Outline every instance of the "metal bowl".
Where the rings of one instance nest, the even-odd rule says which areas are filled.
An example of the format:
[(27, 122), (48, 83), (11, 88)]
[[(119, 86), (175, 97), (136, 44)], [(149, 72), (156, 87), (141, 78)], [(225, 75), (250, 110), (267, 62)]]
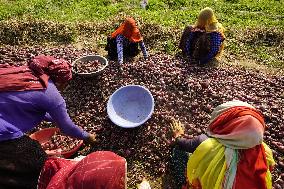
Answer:
[[(77, 75), (84, 77), (91, 77), (100, 75), (107, 66), (108, 64), (108, 62), (106, 58), (102, 56), (98, 55), (88, 55), (79, 58), (72, 63), (72, 71)], [(95, 60), (99, 60), (102, 65), (103, 63), (103, 67), (100, 69), (96, 71), (87, 73), (81, 73), (77, 71), (76, 65), (80, 63), (82, 64), (82, 63), (90, 61), (94, 61)]]

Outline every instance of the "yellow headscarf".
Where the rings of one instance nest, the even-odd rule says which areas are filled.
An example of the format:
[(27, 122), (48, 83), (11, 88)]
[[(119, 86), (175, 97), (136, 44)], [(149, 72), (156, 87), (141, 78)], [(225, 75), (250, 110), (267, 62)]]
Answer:
[(206, 32), (210, 32), (217, 31), (223, 34), (224, 32), (224, 28), (221, 23), (219, 23), (212, 9), (208, 7), (207, 7), (203, 9), (202, 9), (199, 14), (197, 22), (195, 23), (195, 27), (196, 27), (207, 30), (206, 31)]
[[(203, 29), (207, 32), (219, 32), (225, 40), (225, 36), (224, 34), (225, 30), (221, 23), (219, 23), (212, 9), (208, 7), (206, 7), (200, 11), (197, 21), (194, 27), (201, 28), (199, 29)], [(222, 43), (219, 52), (216, 56), (217, 58), (221, 54), (224, 48), (224, 43)]]

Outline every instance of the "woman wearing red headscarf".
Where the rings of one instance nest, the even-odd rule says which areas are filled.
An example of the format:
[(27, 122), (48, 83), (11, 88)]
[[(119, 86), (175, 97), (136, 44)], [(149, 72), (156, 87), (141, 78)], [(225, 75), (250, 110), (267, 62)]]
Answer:
[(38, 185), (38, 189), (126, 189), (126, 172), (127, 164), (125, 159), (119, 156), (112, 152), (108, 151), (98, 151), (90, 154), (80, 160), (72, 160), (57, 158), (51, 158), (47, 160), (41, 172), (39, 179)]
[(118, 63), (123, 63), (123, 58), (124, 56), (129, 57), (133, 57), (137, 55), (139, 53), (138, 46), (139, 45), (142, 51), (144, 58), (147, 58), (148, 54), (145, 46), (140, 32), (133, 18), (127, 18), (119, 27), (118, 29), (114, 31), (111, 35), (111, 37), (108, 37), (108, 42), (106, 48), (107, 51), (110, 59), (118, 59)]
[(65, 102), (63, 98), (60, 94), (56, 86), (63, 86), (72, 78), (71, 69), (71, 65), (66, 61), (62, 59), (56, 59), (50, 56), (45, 56), (41, 55), (36, 57), (26, 66), (14, 67), (4, 65), (0, 65), (0, 102), (1, 106), (0, 111), (0, 188), (14, 189), (29, 189), (36, 188), (38, 176), (47, 156), (39, 143), (24, 134), (38, 125), (42, 120), (47, 119), (55, 122), (62, 132), (72, 137), (85, 140), (91, 142), (95, 142), (95, 135), (87, 133), (75, 125), (71, 120), (67, 112)]
[[(127, 164), (126, 159), (112, 152), (108, 151), (98, 151), (90, 154), (85, 157), (75, 160), (56, 158), (51, 158), (47, 160), (41, 172), (39, 179), (38, 185), (38, 189), (127, 189)], [(137, 185), (137, 189), (151, 189), (149, 182), (143, 179), (142, 183)]]
[[(208, 127), (207, 135), (203, 134), (192, 139), (182, 138), (183, 130), (179, 123), (174, 124), (174, 131), (176, 139), (174, 153), (174, 164), (179, 170), (175, 169), (179, 179), (177, 182), (180, 188), (205, 189), (241, 189), (245, 188), (258, 189), (272, 189), (272, 178), (270, 172), (275, 163), (273, 158), (271, 149), (263, 142), (263, 134), (266, 127), (262, 115), (253, 106), (241, 101), (232, 101), (222, 104), (215, 108), (211, 116), (211, 121)], [(188, 157), (185, 152), (193, 153)]]

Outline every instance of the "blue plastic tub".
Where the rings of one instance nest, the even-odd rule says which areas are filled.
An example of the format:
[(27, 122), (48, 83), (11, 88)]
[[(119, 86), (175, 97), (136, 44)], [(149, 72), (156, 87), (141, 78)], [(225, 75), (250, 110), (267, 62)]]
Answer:
[(154, 99), (152, 95), (148, 89), (142, 86), (138, 85), (129, 85), (120, 88), (113, 93), (110, 97), (107, 104), (107, 112), (110, 119), (113, 123), (121, 127), (126, 128), (133, 128), (141, 125), (147, 121), (151, 116), (154, 110)]

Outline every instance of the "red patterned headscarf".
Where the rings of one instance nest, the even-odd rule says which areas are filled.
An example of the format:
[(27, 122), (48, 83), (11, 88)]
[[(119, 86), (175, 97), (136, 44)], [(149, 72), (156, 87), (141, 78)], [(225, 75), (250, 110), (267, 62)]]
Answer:
[(57, 59), (51, 56), (40, 55), (33, 58), (31, 62), (28, 65), (17, 67), (14, 66), (0, 65), (0, 91), (17, 91), (38, 90), (47, 88), (48, 82), (49, 77), (53, 82), (63, 84), (71, 80), (72, 76), (71, 67), (72, 67), (70, 63), (63, 59)]
[(118, 35), (121, 34), (132, 42), (139, 42), (143, 40), (143, 39), (137, 26), (134, 19), (132, 18), (127, 18), (121, 26), (115, 31), (111, 34), (111, 37), (114, 38)]
[(79, 161), (70, 160), (58, 158), (52, 158), (47, 160), (42, 170), (39, 178), (38, 189), (104, 189), (126, 189), (126, 166), (127, 168), (126, 160), (112, 152), (108, 151), (98, 151), (90, 154), (81, 160)]

